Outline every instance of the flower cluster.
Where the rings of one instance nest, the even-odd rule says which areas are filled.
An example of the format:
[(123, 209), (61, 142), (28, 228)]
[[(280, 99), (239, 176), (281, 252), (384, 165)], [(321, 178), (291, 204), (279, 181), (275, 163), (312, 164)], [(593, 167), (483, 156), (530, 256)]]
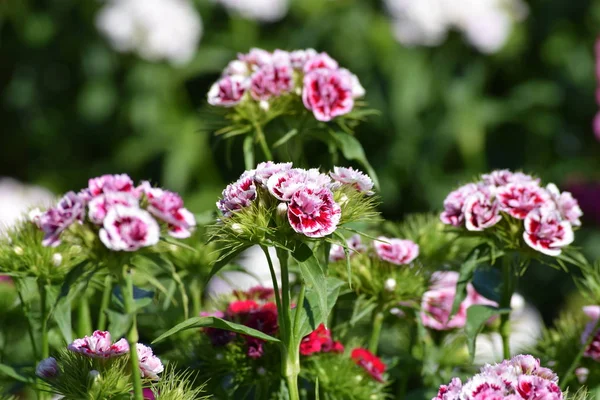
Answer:
[(315, 118), (320, 121), (329, 121), (335, 117), (349, 113), (354, 108), (354, 99), (364, 96), (364, 90), (360, 84), (357, 77), (346, 69), (339, 67), (338, 62), (325, 53), (318, 53), (312, 49), (289, 51), (277, 50), (270, 52), (260, 49), (253, 49), (248, 53), (239, 55), (237, 60), (231, 61), (223, 72), (222, 76), (211, 88), (208, 94), (208, 101), (212, 106), (233, 107), (245, 101), (253, 101), (260, 102), (261, 107), (268, 109), (270, 100), (289, 94), (301, 96), (305, 108), (313, 112)]
[[(257, 287), (251, 289), (247, 292), (236, 292), (236, 295), (242, 298), (229, 303), (225, 312), (202, 313), (201, 316), (214, 316), (247, 326), (273, 336), (278, 332), (278, 316), (276, 304), (269, 300), (273, 299), (273, 290), (268, 288)], [(208, 336), (211, 342), (215, 346), (225, 346), (239, 337), (235, 333), (215, 328), (205, 328), (204, 331)], [(262, 357), (264, 353), (264, 341), (253, 337), (243, 335), (242, 339), (247, 347), (247, 355), (254, 359)]]
[(147, 181), (136, 186), (127, 174), (120, 175), (105, 175), (89, 180), (88, 186), (78, 193), (69, 192), (60, 200), (56, 206), (37, 216), (33, 220), (44, 233), (43, 245), (48, 246), (57, 246), (60, 242), (61, 234), (75, 223), (86, 224), (97, 232), (102, 243), (109, 249), (116, 251), (135, 251), (143, 247), (152, 246), (158, 242), (162, 230), (158, 220), (165, 227), (168, 234), (176, 238), (188, 238), (196, 224), (194, 216), (184, 207), (183, 201), (178, 194), (151, 186)]
[(526, 244), (537, 251), (552, 256), (560, 255), (562, 248), (573, 242), (574, 238), (573, 228), (581, 225), (580, 219), (582, 212), (577, 202), (569, 192), (562, 192), (553, 184), (542, 187), (539, 180), (522, 173), (514, 173), (508, 170), (498, 170), (482, 176), (479, 182), (464, 185), (449, 194), (444, 202), (444, 210), (440, 216), (443, 223), (459, 227), (463, 226), (470, 231), (483, 231), (496, 225), (504, 218), (511, 220), (523, 220), (524, 231), (522, 235)]
[[(378, 259), (397, 265), (407, 265), (413, 262), (419, 256), (419, 246), (415, 243), (409, 240), (379, 236), (372, 244), (373, 248)], [(365, 253), (368, 249), (367, 245), (363, 244), (360, 235), (354, 235), (346, 241), (346, 246), (349, 252), (350, 257), (360, 253)], [(336, 244), (331, 247), (329, 258), (331, 262), (342, 261), (346, 259), (345, 251), (342, 245)]]
[(510, 359), (494, 365), (486, 365), (480, 369), (480, 373), (474, 376), (463, 384), (459, 378), (453, 378), (450, 384), (440, 386), (438, 395), (431, 400), (469, 400), (502, 399), (516, 400), (529, 399), (559, 400), (563, 398), (562, 392), (557, 384), (558, 378), (554, 372), (547, 368), (541, 367), (539, 360), (530, 355), (518, 355)]
[[(77, 339), (70, 344), (67, 348), (69, 351), (80, 354), (86, 357), (105, 360), (119, 357), (128, 354), (130, 350), (128, 343), (125, 339), (121, 339), (113, 344), (110, 333), (106, 331), (95, 331), (92, 335)], [(139, 366), (142, 377), (148, 378), (152, 380), (159, 380), (158, 374), (163, 373), (164, 368), (159, 358), (154, 355), (151, 348), (140, 343), (136, 343), (136, 349), (139, 360)], [(51, 379), (57, 376), (60, 372), (60, 368), (58, 362), (53, 357), (40, 361), (35, 373), (40, 377), (46, 379)]]
[(370, 374), (373, 378), (379, 382), (384, 382), (383, 375), (385, 372), (386, 366), (377, 356), (373, 354), (368, 350), (364, 348), (357, 348), (352, 351), (351, 356), (352, 360)]
[(313, 332), (303, 338), (300, 344), (300, 355), (309, 356), (316, 353), (327, 353), (331, 352), (336, 353), (344, 353), (344, 347), (341, 342), (333, 341), (330, 330), (326, 328), (324, 324), (320, 324)]
[(335, 167), (333, 172), (329, 175), (323, 174), (316, 169), (308, 169), (292, 168), (292, 163), (274, 163), (269, 161), (260, 163), (255, 170), (245, 171), (237, 181), (229, 185), (223, 190), (221, 199), (216, 203), (224, 218), (232, 217), (236, 213), (251, 206), (259, 196), (259, 192), (266, 196), (263, 200), (268, 203), (277, 204), (277, 213), (286, 216), (290, 226), (296, 232), (311, 238), (318, 238), (326, 236), (334, 232), (340, 222), (342, 215), (342, 205), (336, 199), (336, 193), (349, 188), (354, 191), (368, 195), (372, 194), (373, 183), (369, 177), (361, 172), (351, 168)]
[(459, 277), (459, 273), (452, 271), (439, 271), (432, 274), (431, 285), (428, 291), (424, 293), (421, 302), (421, 320), (424, 326), (436, 330), (446, 330), (465, 327), (467, 315), (467, 309), (473, 305), (486, 305), (499, 306), (494, 302), (489, 300), (478, 293), (470, 282), (467, 287), (467, 297), (462, 301), (456, 314), (450, 318), (450, 315), (456, 294), (456, 287)]

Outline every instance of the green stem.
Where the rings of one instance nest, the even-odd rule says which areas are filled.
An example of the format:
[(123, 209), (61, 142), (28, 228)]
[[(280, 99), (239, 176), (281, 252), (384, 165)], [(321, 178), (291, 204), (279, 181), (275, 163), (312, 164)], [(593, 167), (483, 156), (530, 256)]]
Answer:
[(584, 345), (577, 354), (571, 364), (562, 381), (560, 385), (561, 391), (566, 391), (567, 385), (573, 377), (575, 369), (576, 369), (585, 351), (590, 345), (594, 339), (597, 331), (600, 327), (600, 318), (595, 323), (595, 324), (588, 337)]
[(79, 337), (83, 337), (92, 333), (92, 326), (90, 310), (89, 300), (84, 290), (78, 308), (78, 321), (77, 329)]
[(278, 282), (277, 278), (271, 258), (267, 247), (262, 245), (260, 247), (264, 253), (268, 263), (269, 268), (274, 290), (274, 295), (278, 311), (280, 331), (283, 331), (285, 325), (281, 319), (282, 317), (282, 311), (281, 313), (282, 308), (280, 295)]
[(202, 306), (202, 289), (200, 283), (198, 279), (193, 279), (191, 283), (190, 288), (192, 300), (192, 315), (197, 316), (200, 314)]
[[(502, 265), (503, 269), (503, 289), (500, 303), (500, 307), (504, 309), (510, 310), (511, 299), (514, 292), (514, 272), (509, 253), (503, 257), (503, 261)], [(508, 360), (511, 356), (510, 347), (510, 312), (501, 314), (500, 319), (499, 332), (502, 339), (503, 349), (503, 358)]]
[(109, 272), (105, 277), (99, 313), (98, 318), (98, 330), (105, 331), (107, 326), (107, 316), (106, 312), (110, 304), (111, 297), (112, 293), (112, 289), (113, 283), (112, 276)]
[(264, 133), (260, 124), (256, 123), (253, 125), (255, 126), (256, 134), (256, 140), (258, 141), (265, 156), (267, 161), (272, 160), (273, 160), (272, 154), (268, 146)]
[(25, 303), (22, 291), (22, 286), (19, 280), (15, 280), (15, 284), (20, 303), (24, 313), (27, 319), (28, 332), (33, 352), (34, 358), (38, 359), (38, 353), (34, 331), (31, 322), (31, 311), (29, 305)]
[(41, 360), (45, 359), (49, 357), (48, 325), (48, 321), (47, 298), (47, 293), (46, 288), (44, 282), (38, 281), (38, 288), (40, 297), (41, 323)]
[(123, 297), (124, 306), (126, 314), (131, 316), (132, 322), (127, 335), (127, 339), (130, 349), (129, 353), (130, 357), (131, 377), (131, 381), (133, 386), (134, 396), (134, 400), (143, 400), (142, 386), (139, 365), (139, 361), (137, 351), (137, 344), (139, 337), (137, 327), (136, 313), (132, 277), (128, 267), (124, 266), (122, 270), (121, 282), (121, 286)]
[(372, 331), (371, 336), (369, 342), (369, 351), (374, 354), (377, 352), (379, 340), (383, 324), (384, 319), (383, 306), (380, 304), (374, 311), (372, 317)]

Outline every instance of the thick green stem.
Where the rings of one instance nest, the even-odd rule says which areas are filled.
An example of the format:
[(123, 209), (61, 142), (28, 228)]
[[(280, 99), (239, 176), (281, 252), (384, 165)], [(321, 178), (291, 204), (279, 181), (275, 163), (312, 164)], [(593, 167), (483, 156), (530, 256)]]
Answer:
[(106, 311), (109, 307), (111, 298), (112, 290), (112, 282), (113, 282), (111, 274), (107, 274), (105, 278), (100, 307), (98, 318), (98, 330), (105, 331), (107, 326), (107, 316)]
[(560, 385), (561, 391), (566, 391), (568, 384), (573, 377), (574, 372), (578, 365), (586, 350), (594, 339), (597, 331), (600, 327), (600, 318), (595, 323), (594, 327), (590, 332), (588, 337), (584, 345), (580, 349), (563, 378)]
[(262, 128), (259, 123), (255, 123), (254, 126), (255, 126), (256, 134), (256, 140), (258, 141), (265, 156), (267, 161), (272, 160), (273, 160), (272, 154), (269, 148), (263, 131), (262, 132)]
[(379, 341), (384, 319), (383, 307), (380, 304), (374, 311), (372, 317), (372, 329), (371, 336), (369, 342), (369, 351), (375, 354), (377, 352)]
[(78, 308), (78, 312), (77, 329), (79, 337), (83, 337), (91, 334), (92, 330), (92, 325), (90, 311), (90, 307), (88, 298), (85, 292), (84, 292), (79, 303)]
[[(45, 282), (38, 280), (38, 290), (40, 298), (41, 326), (41, 349), (40, 360), (43, 360), (49, 357), (48, 323), (48, 319), (49, 319), (47, 303), (48, 301), (48, 294), (46, 289)], [(39, 400), (44, 400), (49, 398), (49, 394), (42, 389), (37, 391), (37, 396)]]
[(127, 335), (127, 340), (130, 349), (129, 353), (130, 357), (131, 377), (131, 381), (133, 386), (134, 396), (134, 400), (143, 400), (142, 386), (139, 365), (139, 361), (137, 351), (137, 344), (139, 337), (137, 327), (136, 313), (132, 277), (127, 265), (122, 268), (121, 286), (124, 306), (126, 314), (131, 316), (132, 322)]
[[(503, 289), (500, 303), (500, 307), (504, 309), (510, 310), (511, 301), (514, 290), (514, 282), (515, 278), (513, 266), (511, 262), (510, 255), (505, 255), (503, 258), (503, 272), (502, 270), (503, 278)], [(500, 319), (499, 332), (502, 339), (503, 349), (503, 355), (504, 359), (508, 359), (511, 357), (510, 346), (510, 312), (501, 314)]]

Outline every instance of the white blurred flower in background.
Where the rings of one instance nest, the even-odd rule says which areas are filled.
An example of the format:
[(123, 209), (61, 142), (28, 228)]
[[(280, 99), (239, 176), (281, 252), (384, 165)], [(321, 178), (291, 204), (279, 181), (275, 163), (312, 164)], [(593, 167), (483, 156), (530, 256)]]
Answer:
[(44, 207), (52, 205), (55, 200), (55, 195), (48, 190), (39, 186), (27, 185), (11, 178), (4, 178), (0, 177), (0, 236), (3, 230), (15, 224), (18, 220), (25, 219), (29, 210), (35, 207)]
[(287, 14), (289, 6), (289, 0), (213, 0), (222, 5), (229, 10), (239, 15), (244, 18), (249, 19), (267, 22), (272, 22), (282, 19)]
[(99, 30), (106, 36), (117, 51), (124, 52), (133, 51), (146, 60), (152, 61), (167, 60), (175, 65), (181, 65), (190, 61), (195, 53), (202, 34), (202, 22), (199, 14), (188, 0), (108, 0), (95, 19)]
[[(242, 253), (234, 263), (240, 266), (243, 271), (225, 271), (214, 277), (209, 281), (206, 291), (210, 297), (217, 297), (221, 295), (229, 294), (235, 290), (246, 291), (257, 286), (272, 288), (273, 286), (271, 277), (266, 257), (262, 250), (259, 246), (253, 246)], [(269, 248), (269, 252), (278, 281), (280, 283), (280, 265), (274, 248)]]
[(524, 19), (527, 14), (527, 5), (521, 0), (385, 0), (386, 5), (393, 18), (393, 30), (398, 41), (408, 46), (435, 46), (440, 44), (445, 40), (450, 29), (456, 29), (462, 32), (470, 43), (480, 51), (484, 53), (495, 53), (503, 47), (507, 40), (515, 23)]
[[(524, 298), (518, 294), (514, 294), (511, 300), (511, 309), (512, 309), (510, 321), (511, 327), (511, 332), (509, 341), (512, 354), (517, 354), (528, 351), (535, 345), (542, 334), (543, 326), (543, 320), (538, 310), (525, 302)], [(503, 358), (503, 349), (502, 340), (500, 334), (496, 332), (478, 335), (476, 342), (475, 364), (480, 365), (487, 363), (500, 362)]]

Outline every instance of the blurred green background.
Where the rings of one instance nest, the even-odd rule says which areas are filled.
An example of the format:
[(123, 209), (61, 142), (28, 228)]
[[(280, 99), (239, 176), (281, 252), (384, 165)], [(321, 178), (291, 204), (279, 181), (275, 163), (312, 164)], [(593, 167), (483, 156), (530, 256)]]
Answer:
[[(216, 124), (206, 101), (206, 92), (229, 60), (252, 47), (292, 49), (311, 47), (330, 54), (359, 77), (366, 90), (369, 106), (382, 112), (359, 127), (357, 134), (380, 178), (383, 216), (396, 221), (411, 212), (439, 210), (447, 193), (460, 182), (494, 168), (525, 169), (585, 197), (586, 228), (578, 234), (577, 242), (593, 260), (600, 255), (600, 191), (593, 186), (600, 182), (600, 144), (593, 134), (592, 121), (597, 111), (594, 45), (600, 25), (600, 0), (530, 0), (525, 18), (514, 23), (504, 47), (487, 55), (471, 45), (462, 33), (451, 31), (444, 42), (434, 47), (405, 47), (393, 36), (395, 18), (388, 5), (405, 0), (374, 0), (292, 0), (280, 19), (261, 21), (238, 14), (214, 1), (196, 1), (191, 4), (202, 19), (203, 33), (191, 62), (176, 66), (164, 61), (147, 61), (132, 52), (116, 52), (97, 26), (97, 18), (106, 1), (56, 0), (4, 0), (0, 2), (0, 175), (45, 186), (58, 193), (84, 186), (89, 177), (107, 173), (127, 172), (137, 180), (145, 178), (182, 193), (193, 212), (211, 210), (224, 185), (239, 175), (243, 167), (241, 142), (233, 143), (231, 162), (226, 161), (227, 145), (213, 135)], [(564, 279), (564, 275), (544, 269), (530, 279), (538, 281)], [(549, 308), (557, 292), (536, 295), (537, 302)], [(263, 5), (282, 1), (259, 0)]]

